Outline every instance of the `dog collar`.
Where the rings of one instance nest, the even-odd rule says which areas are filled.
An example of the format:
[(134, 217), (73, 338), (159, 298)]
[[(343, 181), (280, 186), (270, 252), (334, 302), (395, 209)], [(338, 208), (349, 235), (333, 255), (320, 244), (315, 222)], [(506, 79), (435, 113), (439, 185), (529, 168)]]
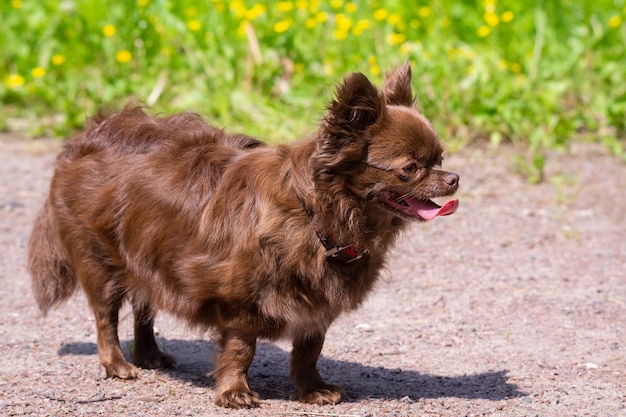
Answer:
[[(358, 248), (355, 244), (343, 245), (337, 243), (330, 233), (325, 233), (316, 228), (315, 232), (323, 246), (326, 250), (324, 254), (325, 257), (337, 260), (346, 263), (350, 263), (361, 259), (370, 252), (368, 251), (370, 250)], [(305, 206), (305, 210), (310, 220), (312, 220), (314, 216), (314, 211), (310, 208)]]
[(343, 246), (336, 243), (330, 234), (325, 234), (316, 229), (316, 233), (323, 246), (328, 250), (324, 253), (325, 257), (335, 259), (345, 263), (350, 263), (359, 260), (369, 253), (368, 249), (363, 250), (352, 244)]

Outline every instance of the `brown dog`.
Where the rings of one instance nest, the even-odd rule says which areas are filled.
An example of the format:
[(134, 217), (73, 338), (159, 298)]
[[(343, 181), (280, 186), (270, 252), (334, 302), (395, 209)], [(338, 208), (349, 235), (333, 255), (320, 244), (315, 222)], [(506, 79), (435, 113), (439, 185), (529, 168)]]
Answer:
[(229, 407), (251, 407), (259, 404), (258, 395), (249, 388), (247, 374), (258, 338), (293, 340), (291, 373), (300, 401), (322, 405), (341, 401), (341, 388), (326, 383), (315, 368), (328, 327), (340, 313), (358, 307), (375, 283), (386, 254), (398, 234), (411, 220), (427, 220), (456, 211), (456, 199), (440, 207), (429, 199), (453, 194), (458, 188), (458, 175), (437, 169), (442, 161), (442, 147), (430, 123), (415, 109), (410, 85), (411, 69), (407, 64), (387, 75), (383, 90), (379, 92), (362, 73), (351, 74), (342, 82), (316, 133), (299, 143), (270, 147), (246, 135), (228, 135), (190, 112), (163, 118), (148, 117), (140, 107), (128, 107), (116, 114), (95, 117), (77, 140), (67, 145), (59, 156), (48, 198), (35, 223), (29, 246), (29, 263), (35, 296), (43, 313), (73, 294), (78, 284), (84, 289), (96, 318), (99, 356), (108, 376), (126, 379), (139, 377), (139, 370), (124, 359), (117, 336), (118, 312), (125, 299), (132, 303), (135, 325), (134, 364), (143, 368), (167, 367), (176, 362), (172, 356), (160, 351), (153, 334), (153, 321), (158, 310), (166, 310), (203, 329), (216, 329), (221, 350), (216, 363), (216, 404)]

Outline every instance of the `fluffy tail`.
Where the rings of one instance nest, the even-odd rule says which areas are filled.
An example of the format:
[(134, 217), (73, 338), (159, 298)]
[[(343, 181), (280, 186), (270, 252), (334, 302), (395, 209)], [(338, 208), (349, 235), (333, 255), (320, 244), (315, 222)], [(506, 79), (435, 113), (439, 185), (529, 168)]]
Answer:
[(37, 216), (29, 242), (28, 253), (28, 268), (32, 277), (32, 290), (38, 305), (45, 315), (51, 307), (64, 301), (75, 292), (77, 285), (77, 279), (57, 234), (54, 225), (54, 219), (51, 212), (51, 205), (48, 199)]

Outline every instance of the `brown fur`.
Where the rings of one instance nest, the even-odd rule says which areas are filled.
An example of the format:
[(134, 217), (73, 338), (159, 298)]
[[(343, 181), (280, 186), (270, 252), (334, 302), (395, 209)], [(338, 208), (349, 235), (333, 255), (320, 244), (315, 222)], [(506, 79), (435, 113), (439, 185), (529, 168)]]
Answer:
[[(148, 116), (141, 107), (128, 107), (116, 114), (94, 116), (83, 135), (65, 147), (59, 156), (49, 195), (36, 221), (29, 247), (29, 266), (35, 298), (44, 312), (71, 296), (80, 283), (96, 316), (99, 356), (108, 376), (126, 379), (138, 377), (138, 369), (124, 360), (117, 334), (118, 312), (125, 299), (131, 302), (135, 318), (134, 364), (147, 369), (173, 365), (174, 357), (160, 351), (153, 336), (153, 320), (159, 310), (166, 310), (201, 328), (217, 330), (221, 349), (214, 374), (216, 381), (215, 403), (223, 406), (248, 407), (259, 405), (259, 398), (248, 386), (247, 371), (254, 355), (257, 338), (290, 338), (293, 342), (291, 373), (300, 401), (323, 404), (340, 402), (341, 389), (324, 381), (315, 368), (327, 329), (338, 315), (359, 306), (376, 281), (389, 247), (410, 219), (383, 203), (390, 193), (411, 194), (423, 199), (455, 193), (459, 177), (434, 168), (441, 163), (441, 146), (430, 124), (414, 107), (410, 85), (411, 70), (407, 64), (388, 75), (380, 93), (361, 73), (350, 74), (341, 84), (316, 133), (301, 142), (271, 148), (246, 135), (229, 135), (190, 112), (162, 118)], [(328, 235), (341, 244), (353, 244), (366, 250), (364, 258), (348, 263), (327, 256), (317, 233)]]

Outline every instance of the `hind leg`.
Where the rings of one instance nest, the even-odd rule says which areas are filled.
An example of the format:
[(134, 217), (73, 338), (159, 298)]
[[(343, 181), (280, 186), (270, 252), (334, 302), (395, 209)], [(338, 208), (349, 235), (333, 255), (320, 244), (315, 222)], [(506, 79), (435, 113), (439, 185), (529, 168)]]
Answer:
[(133, 354), (133, 360), (135, 365), (145, 369), (166, 368), (174, 365), (176, 361), (175, 357), (160, 350), (155, 339), (153, 330), (154, 316), (148, 305), (136, 303), (133, 307), (134, 319), (134, 332), (135, 342)]
[[(124, 379), (136, 379), (139, 375), (139, 370), (134, 366), (126, 361), (120, 347), (118, 335), (118, 314), (123, 300), (115, 300), (110, 303), (104, 303), (93, 308), (96, 319), (98, 338), (98, 351), (100, 360), (106, 371), (107, 377), (114, 377)], [(94, 304), (92, 299), (92, 306)]]
[(83, 261), (76, 268), (76, 274), (79, 279), (90, 304), (96, 320), (99, 359), (106, 371), (107, 377), (114, 377), (124, 379), (136, 379), (139, 375), (139, 370), (134, 366), (126, 361), (120, 347), (118, 333), (119, 311), (122, 306), (125, 296), (125, 291), (122, 273), (112, 268), (107, 269), (99, 257), (93, 262), (88, 254), (82, 257)]

